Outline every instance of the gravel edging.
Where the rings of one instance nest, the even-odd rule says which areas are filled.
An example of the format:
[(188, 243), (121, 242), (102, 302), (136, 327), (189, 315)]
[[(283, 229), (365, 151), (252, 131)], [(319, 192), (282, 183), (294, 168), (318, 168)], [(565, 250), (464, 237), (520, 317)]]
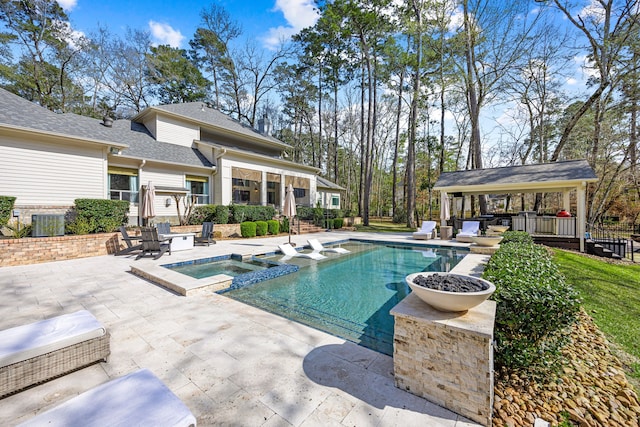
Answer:
[(515, 375), (503, 379), (496, 371), (495, 394), (493, 420), (495, 426), (532, 426), (537, 418), (547, 421), (553, 425), (557, 425), (567, 419), (573, 425), (583, 427), (610, 426), (639, 427), (640, 417), (640, 404), (637, 396), (625, 375), (622, 364), (613, 354), (605, 337), (590, 317), (581, 309), (578, 321), (572, 328), (571, 343), (562, 351), (566, 362), (562, 374), (557, 382), (550, 382), (546, 384), (526, 382)]

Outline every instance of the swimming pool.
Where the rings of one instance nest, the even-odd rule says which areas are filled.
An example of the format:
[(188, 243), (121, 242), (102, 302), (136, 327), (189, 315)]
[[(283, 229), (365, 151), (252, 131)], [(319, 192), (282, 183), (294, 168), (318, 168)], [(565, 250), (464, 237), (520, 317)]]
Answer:
[(268, 268), (276, 267), (279, 264), (265, 262), (257, 260), (245, 261), (238, 259), (229, 258), (221, 259), (213, 258), (215, 259), (203, 259), (180, 263), (164, 265), (162, 266), (197, 279), (213, 276), (219, 274), (225, 274), (233, 277), (257, 271), (262, 271)]
[[(331, 254), (327, 260), (317, 261), (295, 258), (286, 262), (296, 264), (299, 268), (297, 272), (227, 292), (224, 295), (289, 319), (299, 322), (388, 355), (393, 353), (393, 318), (388, 312), (411, 291), (403, 279), (410, 273), (422, 271), (450, 271), (469, 251), (465, 249), (454, 248), (426, 247), (351, 242), (341, 245), (352, 252), (343, 256)], [(273, 256), (266, 259), (277, 259), (282, 256)]]

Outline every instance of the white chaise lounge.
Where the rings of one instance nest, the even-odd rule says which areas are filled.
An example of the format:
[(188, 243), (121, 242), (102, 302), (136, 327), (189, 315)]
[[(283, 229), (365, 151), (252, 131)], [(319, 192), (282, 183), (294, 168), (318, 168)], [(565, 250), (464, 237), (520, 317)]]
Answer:
[(436, 221), (423, 221), (420, 229), (413, 233), (413, 239), (424, 240), (431, 239), (435, 238), (436, 228)]
[(77, 312), (63, 315), (0, 331), (0, 397), (7, 395), (99, 361), (106, 361), (110, 353), (109, 334), (102, 324), (89, 311), (83, 310)]
[(67, 427), (136, 426), (171, 427), (196, 427), (197, 423), (196, 419), (190, 411), (171, 390), (148, 369), (142, 369), (125, 376), (118, 378), (94, 388), (75, 397), (48, 411), (41, 413), (21, 424), (22, 427), (30, 426)]
[(312, 249), (314, 253), (329, 252), (338, 253), (343, 254), (350, 253), (350, 251), (344, 248), (338, 247), (329, 247), (331, 248), (324, 247), (320, 241), (316, 239), (309, 239), (307, 242)]
[(292, 258), (296, 257), (307, 258), (317, 260), (321, 260), (327, 257), (317, 252), (305, 253), (299, 252), (288, 243), (283, 244), (278, 246), (280, 250), (284, 255), (284, 257), (280, 259), (285, 261)]
[(472, 238), (479, 235), (480, 221), (464, 221), (462, 224), (462, 229), (457, 233), (456, 237), (456, 241), (460, 242), (469, 243), (473, 242)]

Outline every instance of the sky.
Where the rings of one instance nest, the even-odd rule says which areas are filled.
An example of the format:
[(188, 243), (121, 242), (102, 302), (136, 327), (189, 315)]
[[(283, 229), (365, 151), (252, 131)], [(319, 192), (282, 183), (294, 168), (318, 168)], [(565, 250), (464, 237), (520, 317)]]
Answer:
[(317, 18), (313, 0), (217, 0), (205, 1), (183, 0), (179, 1), (155, 0), (139, 0), (134, 2), (121, 0), (98, 1), (94, 0), (57, 0), (67, 13), (74, 30), (87, 34), (97, 29), (99, 24), (106, 27), (115, 34), (123, 34), (126, 28), (149, 30), (154, 44), (168, 44), (174, 47), (188, 48), (188, 44), (200, 22), (200, 12), (213, 3), (222, 6), (241, 27), (243, 31), (242, 38), (257, 42), (259, 46), (273, 49), (283, 37), (287, 38), (304, 28), (313, 25)]

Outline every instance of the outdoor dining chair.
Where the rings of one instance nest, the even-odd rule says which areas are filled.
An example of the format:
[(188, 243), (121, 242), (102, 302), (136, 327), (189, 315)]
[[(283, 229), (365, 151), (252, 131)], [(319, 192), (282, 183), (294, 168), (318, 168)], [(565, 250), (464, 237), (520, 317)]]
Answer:
[(201, 231), (200, 236), (194, 237), (194, 244), (205, 244), (208, 246), (213, 243), (214, 245), (217, 241), (213, 240), (214, 230), (214, 226), (213, 222), (203, 222)]

